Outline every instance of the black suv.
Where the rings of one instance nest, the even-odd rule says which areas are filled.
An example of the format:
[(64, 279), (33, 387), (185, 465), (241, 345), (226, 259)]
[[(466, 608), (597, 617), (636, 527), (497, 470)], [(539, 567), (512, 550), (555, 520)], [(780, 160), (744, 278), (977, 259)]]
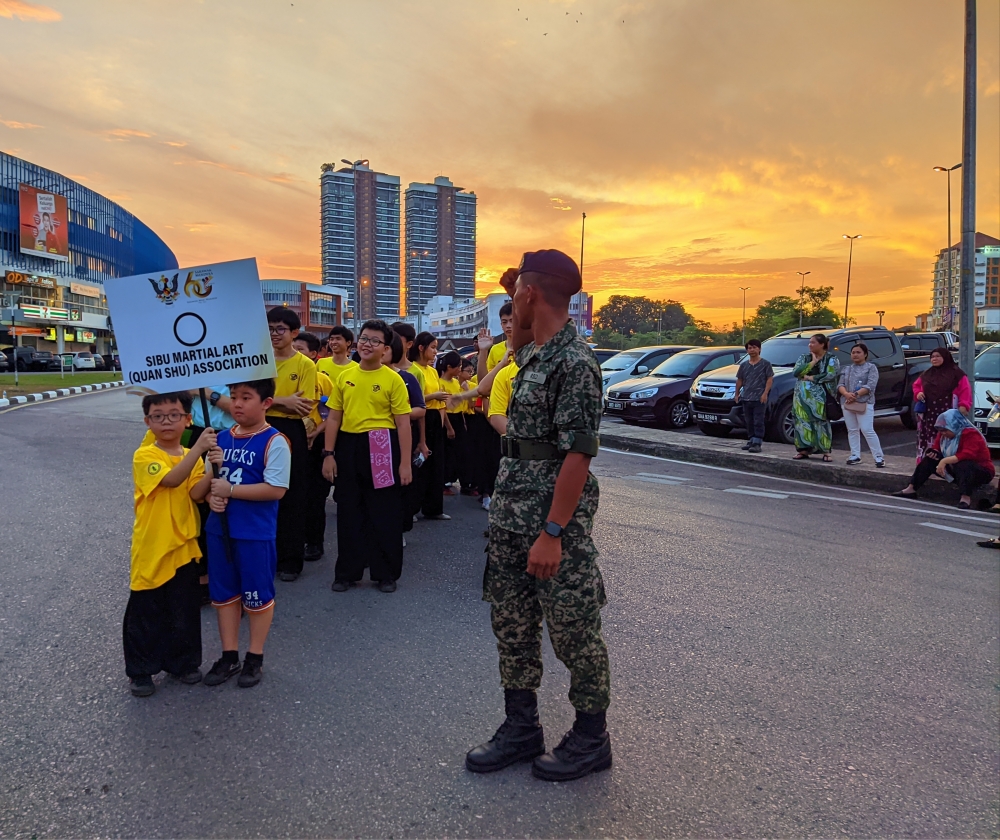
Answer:
[[(16, 347), (16, 367), (18, 371), (24, 372), (31, 371), (36, 372), (53, 371), (59, 371), (61, 366), (61, 359), (55, 356), (49, 351), (39, 351), (32, 347)], [(10, 348), (4, 351), (11, 368), (15, 357), (15, 348)]]
[(907, 332), (897, 332), (896, 334), (902, 346), (905, 356), (909, 358), (928, 354), (932, 351), (939, 348), (953, 350), (955, 349), (955, 345), (949, 341), (949, 335), (942, 332), (923, 332), (919, 333)]
[[(851, 364), (850, 349), (861, 341), (869, 348), (869, 360), (878, 366), (879, 380), (876, 392), (875, 417), (898, 416), (908, 428), (916, 428), (916, 420), (912, 410), (912, 383), (929, 365), (929, 358), (907, 359), (896, 335), (883, 327), (854, 327), (839, 329), (824, 327), (805, 327), (779, 334), (763, 342), (761, 355), (774, 366), (774, 380), (765, 415), (768, 438), (776, 442), (792, 444), (794, 440), (794, 421), (792, 411), (792, 397), (796, 381), (791, 372), (798, 358), (808, 351), (810, 336), (820, 332), (828, 337), (830, 348), (843, 366)], [(701, 375), (695, 380), (691, 393), (692, 416), (704, 434), (720, 437), (727, 436), (734, 428), (744, 428), (742, 409), (734, 400), (738, 367), (733, 366)], [(843, 420), (839, 400), (829, 397), (827, 401), (827, 415), (833, 423)]]

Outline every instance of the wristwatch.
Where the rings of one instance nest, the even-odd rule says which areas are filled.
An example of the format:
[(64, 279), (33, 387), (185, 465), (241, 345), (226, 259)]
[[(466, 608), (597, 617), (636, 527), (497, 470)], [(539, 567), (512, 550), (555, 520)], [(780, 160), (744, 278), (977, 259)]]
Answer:
[(336, 453), (332, 450), (327, 450), (323, 449), (321, 453), (323, 458), (330, 457), (334, 457)]
[(209, 397), (209, 401), (212, 406), (217, 406), (218, 402), (221, 398), (222, 394), (216, 391), (212, 391)]
[(543, 530), (548, 536), (555, 538), (560, 538), (565, 528), (553, 521), (547, 521)]

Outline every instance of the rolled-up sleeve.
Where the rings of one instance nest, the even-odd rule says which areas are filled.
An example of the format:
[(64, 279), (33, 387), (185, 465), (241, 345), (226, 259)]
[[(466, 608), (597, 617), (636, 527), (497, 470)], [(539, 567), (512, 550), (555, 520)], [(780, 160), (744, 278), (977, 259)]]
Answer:
[(578, 435), (585, 435), (589, 438), (595, 438), (599, 433), (602, 399), (600, 378), (591, 365), (581, 363), (570, 366), (566, 371), (557, 395), (554, 407), (553, 421), (557, 434), (557, 448), (564, 452), (573, 450)]

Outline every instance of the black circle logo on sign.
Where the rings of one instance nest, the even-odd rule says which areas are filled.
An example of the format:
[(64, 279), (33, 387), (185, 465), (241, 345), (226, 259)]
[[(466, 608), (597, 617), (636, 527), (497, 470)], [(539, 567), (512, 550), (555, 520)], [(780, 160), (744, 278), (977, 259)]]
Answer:
[(185, 346), (192, 347), (201, 343), (207, 335), (207, 326), (204, 320), (194, 312), (186, 312), (178, 316), (174, 321), (173, 332), (177, 341)]

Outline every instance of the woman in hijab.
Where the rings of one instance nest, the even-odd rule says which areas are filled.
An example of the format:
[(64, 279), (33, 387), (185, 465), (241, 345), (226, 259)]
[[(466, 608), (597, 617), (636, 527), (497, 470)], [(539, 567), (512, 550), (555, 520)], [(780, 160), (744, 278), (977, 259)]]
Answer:
[(828, 393), (832, 394), (840, 375), (840, 362), (829, 350), (829, 339), (823, 334), (816, 334), (809, 339), (809, 352), (801, 356), (794, 367), (793, 374), (797, 380), (793, 394), (794, 437), (797, 451), (794, 460), (806, 459), (814, 452), (822, 453), (822, 459), (827, 462), (831, 461), (832, 432), (826, 411), (826, 400)]
[(925, 450), (923, 458), (917, 466), (907, 487), (893, 495), (905, 498), (915, 498), (920, 487), (935, 473), (949, 481), (956, 482), (961, 495), (957, 508), (968, 509), (971, 504), (971, 496), (976, 488), (992, 481), (995, 471), (986, 441), (980, 431), (958, 409), (948, 409), (939, 415), (935, 424), (936, 435), (930, 447)]
[(943, 348), (937, 348), (930, 353), (931, 367), (923, 372), (913, 383), (913, 391), (916, 401), (924, 404), (924, 411), (917, 415), (918, 434), (917, 439), (917, 464), (922, 459), (937, 431), (935, 426), (937, 419), (942, 412), (956, 408), (967, 414), (972, 408), (972, 393), (968, 378), (962, 369), (957, 366), (950, 352)]

